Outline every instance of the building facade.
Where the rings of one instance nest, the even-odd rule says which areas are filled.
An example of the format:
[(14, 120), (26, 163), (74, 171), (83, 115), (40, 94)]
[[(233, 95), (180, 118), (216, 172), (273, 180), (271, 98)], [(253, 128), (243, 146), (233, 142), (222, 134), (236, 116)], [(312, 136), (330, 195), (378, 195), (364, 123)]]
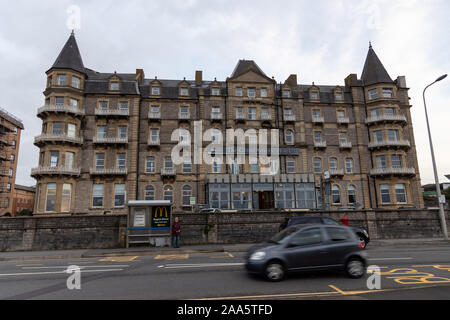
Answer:
[[(298, 84), (296, 75), (292, 75), (283, 83), (278, 83), (264, 73), (253, 60), (240, 60), (231, 75), (224, 81), (206, 81), (198, 70), (194, 80), (169, 80), (146, 77), (142, 68), (131, 74), (101, 73), (84, 67), (75, 38), (72, 34), (54, 64), (47, 72), (47, 86), (44, 92), (46, 104), (37, 111), (43, 122), (42, 134), (35, 139), (35, 144), (40, 147), (39, 166), (31, 171), (37, 181), (36, 214), (98, 214), (126, 212), (126, 203), (130, 200), (172, 200), (175, 211), (191, 211), (191, 196), (197, 204), (206, 204), (226, 210), (343, 208), (347, 207), (376, 208), (423, 207), (421, 188), (406, 82), (403, 76), (393, 81), (370, 46), (362, 75), (350, 74), (342, 85), (330, 86)], [(214, 160), (211, 164), (199, 163), (191, 157), (176, 165), (171, 156), (173, 148), (182, 140), (193, 148), (195, 142), (184, 133), (194, 136), (195, 125), (200, 123), (204, 132), (213, 128), (211, 140), (201, 145), (205, 148), (221, 135), (227, 141), (226, 130), (278, 130), (279, 162), (273, 164), (278, 170), (272, 175), (261, 174), (263, 167), (273, 165), (259, 163), (255, 153), (247, 148), (233, 151), (237, 159), (240, 154), (246, 159), (243, 163), (223, 161), (216, 150), (208, 152)], [(182, 133), (173, 140), (172, 134), (178, 128)], [(246, 142), (254, 138), (247, 135)]]
[(24, 128), (22, 121), (17, 118), (0, 107), (0, 216), (7, 214), (13, 214), (13, 201), (17, 164), (18, 154), (20, 143), (21, 132)]
[(34, 207), (35, 191), (35, 187), (29, 187), (15, 184), (13, 199), (12, 214), (16, 215), (20, 213), (25, 210), (33, 213)]

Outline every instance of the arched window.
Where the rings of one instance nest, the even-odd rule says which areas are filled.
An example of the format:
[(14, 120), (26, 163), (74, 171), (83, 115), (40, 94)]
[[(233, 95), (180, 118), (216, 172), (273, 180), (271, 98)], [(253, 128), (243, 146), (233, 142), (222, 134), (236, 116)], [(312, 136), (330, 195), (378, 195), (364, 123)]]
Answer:
[(154, 200), (155, 200), (155, 190), (153, 186), (150, 185), (146, 187), (145, 192), (145, 200), (149, 201)]
[(348, 190), (348, 203), (351, 204), (355, 204), (357, 202), (356, 195), (356, 190), (355, 186), (351, 185), (349, 185)]
[(164, 187), (164, 200), (167, 200), (173, 202), (173, 187), (169, 185)]
[(333, 185), (332, 190), (332, 198), (333, 204), (340, 204), (341, 202), (341, 194), (339, 186), (335, 185)]
[(295, 144), (294, 143), (294, 132), (291, 130), (286, 130), (285, 136), (286, 144), (291, 145)]
[(182, 192), (182, 205), (185, 206), (190, 206), (190, 198), (192, 195), (192, 188), (189, 186), (184, 186)]

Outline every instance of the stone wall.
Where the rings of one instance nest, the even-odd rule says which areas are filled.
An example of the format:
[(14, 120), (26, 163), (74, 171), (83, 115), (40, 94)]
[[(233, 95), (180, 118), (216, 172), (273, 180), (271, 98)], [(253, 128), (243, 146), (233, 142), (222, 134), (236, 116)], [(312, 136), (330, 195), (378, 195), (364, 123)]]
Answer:
[[(125, 215), (104, 215), (102, 216), (40, 217), (0, 218), (0, 251), (43, 250), (76, 249), (113, 248), (125, 246), (125, 235), (127, 224)], [(175, 214), (180, 220), (182, 229), (181, 244), (219, 244), (256, 243), (266, 240), (278, 232), (279, 225), (283, 222), (284, 218), (304, 215), (313, 216), (326, 215), (338, 220), (344, 216), (344, 212), (314, 212), (300, 213), (278, 212), (259, 212), (253, 213), (188, 214), (184, 213)], [(361, 226), (367, 229), (372, 239), (438, 238), (442, 237), (439, 215), (439, 211), (402, 211), (359, 211), (345, 212), (351, 226)], [(448, 211), (446, 217), (449, 231), (450, 229), (450, 216)]]

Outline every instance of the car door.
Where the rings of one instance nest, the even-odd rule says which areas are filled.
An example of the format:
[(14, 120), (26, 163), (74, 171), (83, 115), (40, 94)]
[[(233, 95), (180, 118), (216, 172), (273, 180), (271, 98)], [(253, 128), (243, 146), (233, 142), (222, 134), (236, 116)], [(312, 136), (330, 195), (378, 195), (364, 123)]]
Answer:
[(346, 256), (357, 249), (357, 243), (351, 233), (353, 231), (350, 229), (345, 227), (331, 226), (325, 226), (324, 228), (326, 239), (324, 240), (323, 249), (326, 253), (325, 258), (325, 264), (329, 267), (336, 267), (341, 266), (344, 264)]
[(309, 227), (311, 228), (303, 229), (296, 233), (289, 239), (288, 243), (283, 250), (283, 254), (286, 262), (287, 262), (287, 268), (291, 271), (295, 271), (320, 268), (323, 264), (324, 258), (324, 254), (322, 251), (322, 244), (324, 237), (323, 233), (320, 227)]

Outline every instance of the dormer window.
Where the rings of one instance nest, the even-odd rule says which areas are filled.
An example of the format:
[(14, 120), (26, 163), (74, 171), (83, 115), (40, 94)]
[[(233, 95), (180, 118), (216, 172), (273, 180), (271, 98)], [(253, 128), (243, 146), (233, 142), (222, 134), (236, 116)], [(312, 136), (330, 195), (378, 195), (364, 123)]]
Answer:
[(311, 100), (319, 100), (319, 95), (317, 91), (312, 91), (311, 94)]
[(256, 98), (256, 92), (255, 88), (248, 88), (247, 91), (248, 97), (251, 98)]
[(216, 87), (213, 87), (211, 90), (211, 95), (214, 96), (219, 96), (220, 94), (220, 89)]
[(151, 94), (154, 95), (160, 95), (160, 88), (156, 86), (152, 86), (151, 90)]
[(81, 87), (81, 79), (79, 77), (73, 76), (72, 77), (72, 81), (71, 86), (75, 88), (80, 89)]
[(119, 82), (115, 81), (114, 81), (110, 83), (110, 90), (113, 91), (119, 91)]
[(335, 95), (335, 100), (338, 101), (342, 101), (344, 100), (342, 92), (336, 92)]
[(184, 87), (180, 88), (180, 95), (183, 96), (187, 96), (189, 95), (189, 91), (187, 87)]
[(390, 88), (383, 88), (383, 97), (386, 98), (393, 98), (393, 90)]
[(65, 86), (66, 84), (66, 75), (62, 74), (61, 74), (57, 76), (57, 85), (60, 86)]
[(378, 94), (378, 90), (376, 89), (371, 89), (373, 90), (369, 90), (369, 100), (377, 99), (379, 97)]
[(283, 98), (289, 98), (291, 97), (291, 93), (290, 90), (283, 90), (282, 94)]

